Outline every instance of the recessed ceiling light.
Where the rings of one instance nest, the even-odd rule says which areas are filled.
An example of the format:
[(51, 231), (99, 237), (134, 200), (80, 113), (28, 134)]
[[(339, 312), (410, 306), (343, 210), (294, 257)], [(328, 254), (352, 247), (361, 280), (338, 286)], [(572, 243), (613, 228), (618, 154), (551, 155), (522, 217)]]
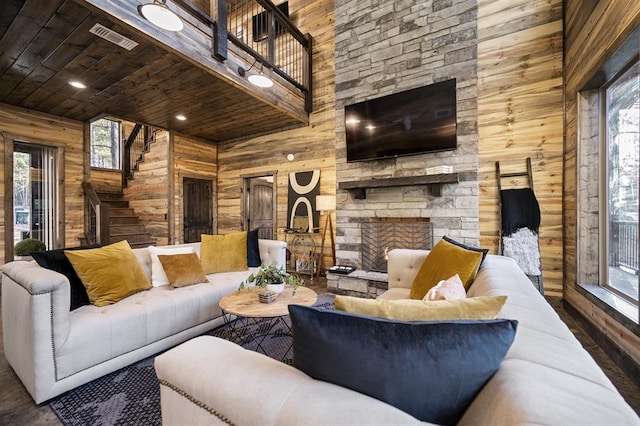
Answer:
[(78, 81), (69, 81), (69, 83), (72, 87), (80, 89), (85, 89), (87, 86), (84, 84)]
[(180, 120), (181, 121), (185, 121), (187, 119), (186, 116), (185, 116), (181, 114), (177, 115), (176, 114), (176, 119)]

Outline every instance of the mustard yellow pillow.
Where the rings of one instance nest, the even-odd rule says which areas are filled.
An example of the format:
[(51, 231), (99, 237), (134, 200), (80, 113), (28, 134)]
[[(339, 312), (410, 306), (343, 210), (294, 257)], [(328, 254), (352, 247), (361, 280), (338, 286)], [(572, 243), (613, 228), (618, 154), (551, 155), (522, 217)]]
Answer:
[(122, 299), (140, 291), (148, 289), (152, 287), (133, 251), (126, 240), (99, 248), (76, 251), (65, 250), (65, 254), (85, 287), (91, 304), (100, 307), (115, 303)]
[(247, 262), (247, 231), (223, 235), (201, 235), (202, 246), (201, 249), (201, 257), (202, 267), (205, 274), (224, 272), (243, 271), (248, 269)]
[(410, 295), (411, 299), (422, 300), (428, 291), (442, 280), (445, 280), (454, 275), (458, 274), (466, 290), (468, 290), (476, 275), (482, 259), (482, 253), (466, 249), (450, 243), (444, 240), (440, 240), (433, 248), (425, 259), (419, 271), (412, 284)]
[(478, 320), (495, 319), (499, 313), (507, 299), (507, 296), (484, 296), (454, 300), (441, 300), (433, 301), (411, 300), (407, 299), (403, 300), (367, 299), (354, 297), (335, 295), (334, 308), (338, 310), (361, 315), (404, 321), (436, 321), (459, 320)]
[(198, 283), (209, 282), (203, 271), (201, 263), (196, 253), (186, 253), (188, 254), (164, 255), (158, 255), (158, 258), (167, 277), (171, 288), (182, 287)]

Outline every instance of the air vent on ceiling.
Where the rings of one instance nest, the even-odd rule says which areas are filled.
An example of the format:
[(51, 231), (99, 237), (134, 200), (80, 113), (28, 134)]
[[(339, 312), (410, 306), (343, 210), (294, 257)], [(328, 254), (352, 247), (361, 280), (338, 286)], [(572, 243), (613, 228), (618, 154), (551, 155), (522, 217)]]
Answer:
[(90, 33), (94, 34), (102, 38), (127, 50), (131, 50), (136, 47), (138, 43), (102, 25), (97, 23), (90, 29)]

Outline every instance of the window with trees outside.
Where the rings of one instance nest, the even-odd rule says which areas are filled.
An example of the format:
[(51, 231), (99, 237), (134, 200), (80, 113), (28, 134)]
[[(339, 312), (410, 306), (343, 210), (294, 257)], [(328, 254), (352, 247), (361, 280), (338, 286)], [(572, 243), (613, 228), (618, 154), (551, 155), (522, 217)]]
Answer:
[(605, 208), (607, 238), (605, 242), (607, 262), (606, 280), (603, 280), (603, 285), (620, 296), (638, 302), (639, 245), (638, 232), (639, 226), (640, 198), (639, 193), (640, 183), (640, 63), (636, 59), (630, 66), (622, 71), (604, 90), (604, 140), (606, 152), (606, 164), (604, 165), (606, 202)]
[(96, 168), (115, 169), (120, 169), (120, 151), (122, 135), (121, 122), (107, 119), (100, 119), (91, 123), (91, 166)]
[(577, 162), (578, 168), (577, 207), (577, 285), (624, 316), (638, 323), (639, 314), (640, 240), (639, 236), (640, 190), (640, 62), (636, 55), (609, 78), (608, 82), (580, 92), (578, 99), (578, 131)]

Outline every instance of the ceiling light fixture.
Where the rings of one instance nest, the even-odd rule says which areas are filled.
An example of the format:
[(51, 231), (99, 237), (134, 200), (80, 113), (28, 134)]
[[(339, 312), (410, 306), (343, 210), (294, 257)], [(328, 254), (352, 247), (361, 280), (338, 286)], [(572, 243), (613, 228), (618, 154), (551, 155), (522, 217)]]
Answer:
[(154, 0), (153, 2), (138, 6), (138, 11), (141, 16), (160, 28), (170, 31), (179, 31), (183, 29), (183, 23), (179, 16), (168, 8), (166, 4), (166, 0)]
[(181, 121), (185, 121), (187, 119), (186, 116), (185, 116), (181, 114), (178, 115), (177, 114), (175, 118)]
[(75, 88), (80, 89), (85, 89), (87, 86), (84, 84), (78, 81), (69, 81), (69, 85), (70, 85)]
[[(253, 74), (248, 76), (247, 78), (250, 83), (258, 87), (264, 88), (268, 88), (273, 86), (273, 81), (267, 76), (263, 74), (263, 65), (261, 64), (260, 70), (258, 74)], [(257, 61), (257, 58), (247, 71), (242, 67), (238, 67), (237, 73), (242, 77), (243, 77), (253, 68)]]

